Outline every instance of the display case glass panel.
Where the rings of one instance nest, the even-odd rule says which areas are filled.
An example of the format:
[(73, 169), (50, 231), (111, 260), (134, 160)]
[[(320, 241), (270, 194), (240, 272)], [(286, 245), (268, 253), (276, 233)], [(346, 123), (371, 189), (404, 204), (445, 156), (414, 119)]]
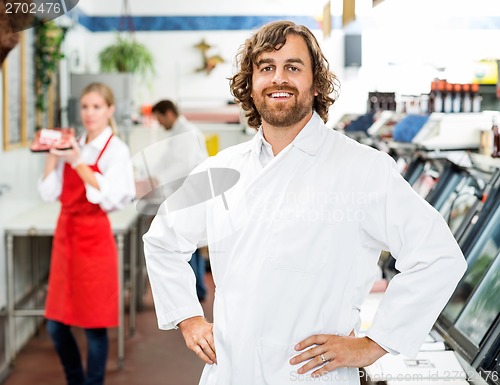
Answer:
[(475, 243), (466, 257), (468, 264), (467, 271), (457, 287), (443, 311), (442, 315), (453, 323), (458, 317), (486, 272), (499, 252), (500, 248), (500, 209), (497, 205), (495, 212), (485, 226), (480, 236)]
[(486, 334), (494, 323), (500, 312), (500, 252), (490, 268), (463, 310), (458, 319), (455, 325), (457, 329), (463, 333), (472, 343), (479, 346)]
[(429, 200), (432, 205), (439, 211), (441, 210), (446, 201), (447, 201), (451, 198), (449, 197), (453, 198), (457, 195), (453, 195), (457, 189), (457, 188), (463, 181), (463, 179), (467, 176), (463, 173), (459, 172), (451, 172), (448, 176), (447, 180), (439, 184), (441, 185), (436, 187), (436, 191), (433, 197)]
[(466, 176), (460, 180), (455, 190), (449, 194), (447, 198), (443, 201), (439, 211), (447, 221), (452, 233), (455, 234), (471, 210), (478, 201), (479, 192), (484, 188), (484, 184), (470, 176)]
[[(440, 177), (440, 173), (441, 171), (437, 162), (432, 160), (427, 160), (422, 166), (415, 169), (415, 175), (408, 181), (412, 187), (421, 197), (426, 198), (430, 192), (434, 189), (437, 184)], [(416, 172), (420, 171), (417, 176)]]
[(424, 171), (425, 161), (421, 158), (416, 158), (409, 164), (407, 170), (404, 172), (403, 177), (407, 180), (410, 185), (413, 185), (417, 179), (422, 173)]

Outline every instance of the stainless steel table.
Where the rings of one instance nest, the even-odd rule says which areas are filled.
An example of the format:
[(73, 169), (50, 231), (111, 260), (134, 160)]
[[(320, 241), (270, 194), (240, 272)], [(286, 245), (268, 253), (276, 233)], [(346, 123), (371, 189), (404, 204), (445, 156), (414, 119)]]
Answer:
[[(7, 362), (11, 363), (15, 360), (16, 350), (15, 342), (16, 336), (16, 325), (13, 317), (26, 316), (43, 316), (44, 309), (16, 309), (16, 304), (14, 280), (14, 237), (31, 237), (52, 236), (54, 233), (60, 209), (59, 203), (44, 203), (35, 208), (14, 218), (5, 228), (7, 265)], [(118, 355), (118, 362), (119, 368), (123, 368), (125, 355), (125, 305), (126, 291), (124, 285), (125, 268), (124, 264), (125, 246), (125, 239), (128, 235), (130, 251), (130, 265), (129, 272), (130, 282), (129, 321), (130, 334), (134, 333), (135, 327), (136, 310), (137, 302), (136, 298), (137, 289), (136, 285), (137, 265), (137, 225), (139, 216), (133, 203), (123, 209), (109, 214), (112, 229), (116, 239), (118, 251), (119, 297)]]

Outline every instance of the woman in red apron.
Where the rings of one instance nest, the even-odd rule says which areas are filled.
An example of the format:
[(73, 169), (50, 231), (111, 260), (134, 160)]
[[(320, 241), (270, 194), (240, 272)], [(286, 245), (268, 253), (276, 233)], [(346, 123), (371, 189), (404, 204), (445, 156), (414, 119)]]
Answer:
[[(106, 211), (120, 208), (134, 197), (133, 173), (128, 150), (125, 144), (115, 136), (109, 126), (114, 110), (114, 100), (111, 90), (101, 83), (94, 83), (85, 88), (80, 99), (80, 106), (82, 121), (86, 131), (79, 144), (74, 140), (71, 150), (51, 150), (47, 157), (41, 189), (42, 197), (54, 199), (57, 194), (61, 204), (61, 210), (54, 236), (48, 290), (45, 311), (48, 332), (52, 339), (64, 369), (68, 385), (103, 385), (108, 351), (107, 328), (118, 326), (118, 261), (116, 245)], [(71, 330), (71, 326), (84, 328), (87, 340), (87, 362), (85, 371), (77, 344)]]

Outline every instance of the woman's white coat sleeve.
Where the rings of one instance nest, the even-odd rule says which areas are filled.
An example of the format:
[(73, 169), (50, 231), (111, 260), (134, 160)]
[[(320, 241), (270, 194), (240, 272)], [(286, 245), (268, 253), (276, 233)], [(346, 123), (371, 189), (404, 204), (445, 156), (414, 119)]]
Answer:
[(52, 202), (56, 201), (59, 197), (61, 193), (62, 189), (62, 171), (64, 163), (59, 161), (56, 168), (44, 178), (42, 177), (39, 178), (37, 187), (39, 193), (42, 200), (48, 202)]
[(135, 196), (135, 187), (133, 166), (128, 148), (124, 146), (120, 146), (107, 149), (110, 153), (104, 153), (107, 157), (103, 159), (102, 173), (94, 172), (95, 177), (99, 186), (98, 190), (86, 183), (86, 195), (88, 201), (95, 204), (99, 204), (102, 209), (107, 212), (121, 209), (127, 204), (131, 202)]

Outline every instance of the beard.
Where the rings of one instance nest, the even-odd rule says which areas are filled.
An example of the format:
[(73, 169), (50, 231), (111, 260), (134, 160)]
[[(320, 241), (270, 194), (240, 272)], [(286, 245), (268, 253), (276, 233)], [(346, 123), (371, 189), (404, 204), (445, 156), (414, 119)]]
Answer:
[[(295, 88), (285, 87), (269, 88), (264, 90), (260, 96), (252, 98), (257, 111), (260, 115), (263, 121), (275, 127), (289, 127), (299, 122), (309, 114), (310, 114), (314, 103), (314, 90), (312, 85), (308, 92), (303, 95)], [(291, 102), (283, 103), (275, 103), (269, 105), (267, 95), (273, 92), (280, 92), (278, 91), (290, 92), (294, 95)]]

